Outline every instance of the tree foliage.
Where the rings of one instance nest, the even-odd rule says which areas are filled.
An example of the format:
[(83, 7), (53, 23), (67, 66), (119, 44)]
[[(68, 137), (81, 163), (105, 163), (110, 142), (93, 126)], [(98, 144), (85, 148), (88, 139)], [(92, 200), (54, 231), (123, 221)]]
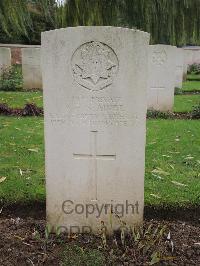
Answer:
[(0, 32), (4, 32), (7, 36), (17, 36), (24, 41), (34, 43), (40, 42), (40, 32), (46, 30), (69, 26), (88, 25), (102, 25), (125, 26), (146, 31), (151, 33), (151, 43), (163, 43), (176, 45), (193, 44), (200, 44), (200, 0), (66, 0), (63, 5), (57, 5), (55, 0), (0, 0), (0, 21), (2, 26), (0, 26)]

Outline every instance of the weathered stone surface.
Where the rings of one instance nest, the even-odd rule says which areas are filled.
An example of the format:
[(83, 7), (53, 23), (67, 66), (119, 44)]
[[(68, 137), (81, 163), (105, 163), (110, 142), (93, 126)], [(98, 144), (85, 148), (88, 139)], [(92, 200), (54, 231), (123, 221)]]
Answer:
[(186, 56), (185, 55), (185, 60), (188, 65), (196, 64), (200, 64), (200, 46), (187, 46), (182, 48), (183, 49)]
[(183, 77), (184, 73), (184, 52), (182, 48), (177, 48), (176, 53), (175, 51), (175, 56), (174, 58), (176, 62), (175, 84), (175, 87), (180, 88), (182, 88)]
[(0, 44), (0, 47), (4, 47), (12, 49), (11, 50), (11, 64), (16, 64), (20, 65), (22, 64), (22, 60), (21, 49), (24, 48), (40, 48), (40, 45), (31, 45), (15, 44)]
[(193, 50), (189, 49), (183, 49), (184, 55), (184, 76), (186, 80), (187, 71), (189, 66), (193, 64)]
[(42, 66), (44, 90), (45, 130), (46, 153), (47, 221), (52, 226), (63, 226), (69, 230), (74, 226), (77, 226), (82, 233), (85, 226), (89, 226), (94, 233), (104, 224), (109, 232), (121, 224), (117, 214), (129, 225), (141, 222), (143, 218), (144, 168), (145, 150), (145, 138), (147, 67), (146, 63), (149, 34), (142, 32), (124, 28), (106, 27), (76, 27), (42, 33)]
[(174, 59), (177, 48), (174, 46), (166, 45), (162, 45), (150, 45), (149, 47), (148, 70), (149, 68), (148, 78), (148, 82), (147, 103), (148, 109), (153, 109), (163, 111), (172, 110), (174, 101), (175, 74), (176, 68), (176, 64)]
[(22, 48), (22, 65), (23, 81), (23, 85), (24, 89), (41, 89), (42, 87), (42, 80), (41, 65), (40, 60), (41, 62), (40, 48)]
[(3, 69), (11, 66), (11, 52), (9, 48), (0, 47), (0, 75)]

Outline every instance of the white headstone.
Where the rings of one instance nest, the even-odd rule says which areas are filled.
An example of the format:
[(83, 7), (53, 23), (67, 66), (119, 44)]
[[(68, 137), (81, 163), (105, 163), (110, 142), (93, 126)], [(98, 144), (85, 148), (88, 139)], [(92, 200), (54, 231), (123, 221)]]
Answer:
[(194, 50), (193, 53), (193, 62), (196, 64), (200, 64), (200, 50)]
[(8, 48), (0, 47), (0, 75), (3, 69), (11, 66), (11, 52), (10, 48)]
[(175, 87), (180, 88), (182, 88), (183, 77), (184, 71), (184, 53), (182, 48), (177, 48), (175, 53), (175, 57), (174, 58), (176, 62), (175, 84)]
[(23, 88), (26, 89), (41, 89), (42, 87), (42, 80), (41, 65), (40, 60), (41, 62), (40, 48), (22, 48), (22, 63), (23, 83)]
[(190, 66), (195, 63), (194, 60), (194, 51), (193, 49), (189, 49), (183, 48), (184, 56), (184, 80), (186, 80), (187, 73), (189, 66)]
[(185, 62), (188, 66), (194, 64), (200, 64), (200, 46), (188, 46), (181, 48), (184, 50), (185, 58)]
[(177, 48), (175, 46), (165, 45), (158, 45), (150, 45), (149, 47), (148, 70), (149, 68), (148, 78), (148, 82), (147, 103), (148, 109), (152, 109), (162, 111), (173, 110), (174, 96), (175, 78), (176, 64), (174, 59)]
[[(44, 90), (45, 129), (46, 151), (46, 178), (47, 200), (47, 220), (52, 227), (61, 226), (68, 230), (72, 230), (73, 226), (77, 227), (82, 232), (85, 226), (89, 226), (95, 234), (103, 223), (109, 232), (116, 226), (120, 226), (120, 220), (116, 216), (116, 212), (129, 225), (142, 222), (143, 216), (144, 172), (145, 148), (146, 87), (147, 67), (146, 63), (149, 34), (142, 32), (125, 28), (105, 27), (79, 27), (63, 29), (42, 33), (42, 66)], [(124, 212), (122, 216), (119, 212)]]

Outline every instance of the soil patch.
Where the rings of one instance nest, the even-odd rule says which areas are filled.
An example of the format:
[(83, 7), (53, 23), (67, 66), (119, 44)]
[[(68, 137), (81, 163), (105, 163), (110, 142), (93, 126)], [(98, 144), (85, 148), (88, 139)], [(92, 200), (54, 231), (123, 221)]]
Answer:
[[(45, 238), (45, 229), (46, 223), (45, 218), (45, 207), (44, 203), (33, 203), (35, 204), (25, 206), (15, 205), (3, 209), (0, 215), (0, 265), (5, 266), (22, 265), (60, 265), (63, 257), (63, 253), (67, 248), (75, 246), (90, 250), (98, 250), (102, 245), (102, 238), (90, 235), (82, 235), (70, 236), (62, 235), (58, 236), (51, 234), (49, 238)], [(200, 265), (200, 234), (199, 217), (200, 213), (198, 208), (185, 209), (185, 215), (183, 215), (183, 209), (170, 211), (170, 209), (162, 209), (150, 207), (145, 207), (145, 218), (144, 227), (148, 228), (150, 224), (154, 227), (161, 226), (166, 226), (166, 230), (167, 234), (161, 243), (159, 248), (166, 249), (166, 253), (167, 259), (159, 262), (153, 265), (180, 265)], [(126, 250), (118, 241), (117, 252), (113, 240), (107, 239), (108, 247), (100, 249), (107, 262), (102, 265), (147, 265), (147, 258), (135, 249), (128, 241)], [(173, 243), (173, 253), (169, 246), (167, 235), (169, 236), (170, 231), (170, 239)], [(114, 264), (111, 260), (113, 249), (115, 253)], [(87, 265), (86, 264), (69, 264), (67, 265)], [(162, 218), (168, 218), (165, 220)]]

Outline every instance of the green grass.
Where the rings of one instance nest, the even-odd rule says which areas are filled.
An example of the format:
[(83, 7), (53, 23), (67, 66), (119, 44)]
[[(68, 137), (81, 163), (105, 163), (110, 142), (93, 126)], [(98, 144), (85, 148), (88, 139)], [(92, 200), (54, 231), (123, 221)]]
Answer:
[[(200, 171), (200, 141), (199, 137), (200, 125), (200, 121), (180, 120), (151, 120), (147, 122), (146, 172), (145, 189), (145, 202), (149, 205), (159, 205), (178, 206), (192, 204), (200, 204), (200, 177), (198, 174)], [(0, 116), (0, 177), (6, 177), (5, 181), (0, 183), (0, 198), (8, 203), (21, 202), (27, 203), (31, 201), (39, 200), (41, 201), (45, 200), (44, 157), (43, 122), (43, 118), (26, 118), (6, 117)], [(187, 186), (175, 185), (171, 181), (182, 183)]]
[(200, 82), (200, 74), (188, 74), (187, 76), (187, 80), (199, 80)]
[[(184, 206), (192, 204), (193, 205), (200, 204), (200, 157), (200, 140), (199, 136), (200, 128), (200, 121), (170, 120), (152, 120), (147, 122), (147, 135), (146, 158), (146, 168), (145, 191), (145, 202), (147, 205)], [(182, 184), (175, 184), (174, 181)]]
[(196, 91), (194, 90), (199, 91), (200, 89), (200, 74), (196, 75), (198, 74), (188, 74), (187, 77), (187, 81), (183, 82), (183, 91), (188, 91), (188, 92), (192, 91)]
[(189, 91), (187, 92), (194, 91), (200, 91), (200, 81), (187, 81), (183, 82), (183, 91)]
[(43, 103), (42, 94), (43, 93), (39, 91), (33, 92), (10, 92), (0, 91), (0, 103), (4, 103), (8, 104), (9, 107), (18, 108), (23, 108), (26, 103), (35, 103), (38, 107), (42, 107)]
[(193, 107), (194, 106), (200, 104), (200, 94), (198, 95), (175, 95), (174, 102), (174, 109), (173, 107), (174, 112), (187, 112), (192, 111)]
[(0, 117), (0, 176), (6, 177), (6, 180), (0, 184), (0, 198), (2, 197), (9, 203), (13, 203), (17, 201), (27, 202), (37, 200), (45, 200), (44, 171), (44, 151), (43, 142), (44, 144), (43, 135), (43, 119), (39, 118), (14, 118)]

